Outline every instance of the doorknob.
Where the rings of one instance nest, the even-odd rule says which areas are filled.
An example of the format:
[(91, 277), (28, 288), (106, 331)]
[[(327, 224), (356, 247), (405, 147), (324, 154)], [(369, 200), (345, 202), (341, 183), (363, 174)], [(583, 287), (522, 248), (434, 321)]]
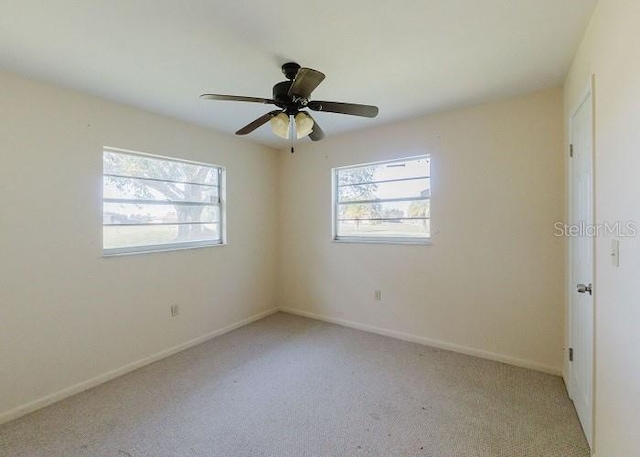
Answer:
[(592, 285), (591, 282), (588, 286), (584, 284), (579, 284), (577, 285), (577, 289), (579, 293), (584, 293), (588, 292), (590, 296), (591, 294), (592, 296)]

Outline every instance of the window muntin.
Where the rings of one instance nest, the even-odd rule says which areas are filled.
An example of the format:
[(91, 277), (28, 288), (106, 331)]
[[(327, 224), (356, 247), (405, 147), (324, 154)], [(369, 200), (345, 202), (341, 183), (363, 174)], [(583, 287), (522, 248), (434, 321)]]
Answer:
[(106, 148), (103, 152), (103, 254), (110, 255), (218, 245), (224, 243), (223, 216), (223, 191), (224, 169), (217, 166)]
[(430, 161), (428, 155), (410, 158), (334, 169), (334, 239), (338, 241), (399, 242), (427, 243), (430, 238), (430, 196), (431, 192)]

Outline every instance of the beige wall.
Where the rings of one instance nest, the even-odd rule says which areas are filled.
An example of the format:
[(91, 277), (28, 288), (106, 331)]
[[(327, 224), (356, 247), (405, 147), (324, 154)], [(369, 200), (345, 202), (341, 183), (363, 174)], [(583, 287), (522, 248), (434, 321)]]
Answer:
[[(362, 132), (327, 139), (322, 142), (297, 146), (295, 154), (283, 153), (280, 159), (280, 266), (279, 301), (283, 307), (415, 340), (557, 373), (562, 369), (563, 321), (564, 240), (553, 237), (553, 223), (563, 219), (564, 178), (562, 92), (556, 89)], [(432, 226), (435, 233), (432, 246), (344, 244), (331, 242), (331, 167), (416, 155), (427, 153), (432, 156)], [(381, 289), (382, 301), (374, 301), (374, 289)]]
[[(565, 85), (565, 99), (566, 117), (573, 111), (584, 92), (591, 75), (596, 75), (595, 106), (595, 198), (597, 222), (635, 221), (640, 224), (640, 85), (640, 3), (636, 0), (600, 0)], [(596, 305), (595, 433), (594, 438), (595, 452), (598, 457), (626, 457), (640, 454), (640, 301), (637, 296), (640, 283), (640, 243), (638, 238), (620, 238), (620, 268), (613, 268), (610, 259), (611, 236), (604, 236), (596, 240), (596, 275), (594, 284)]]
[[(299, 143), (295, 154), (279, 153), (208, 130), (0, 72), (0, 152), (3, 156), (0, 177), (3, 192), (0, 246), (0, 421), (86, 385), (249, 317), (279, 306), (418, 341), (557, 373), (562, 366), (564, 241), (552, 236), (553, 224), (563, 216), (562, 92), (556, 89), (313, 143)], [(225, 165), (228, 173), (228, 246), (113, 258), (101, 257), (101, 152), (104, 145)], [(435, 232), (432, 246), (339, 244), (331, 242), (330, 169), (336, 166), (424, 154), (432, 154), (433, 227)], [(169, 318), (169, 304), (181, 304), (181, 316)], [(373, 301), (373, 290), (382, 290), (382, 301)]]
[[(0, 210), (0, 421), (21, 413), (17, 408), (66, 392), (81, 383), (99, 377), (274, 307), (275, 300), (277, 152), (188, 124), (0, 72)], [(101, 199), (102, 147), (106, 145), (227, 166), (228, 190), (228, 246), (111, 258), (101, 257)], [(169, 306), (180, 303), (181, 316), (170, 319)]]

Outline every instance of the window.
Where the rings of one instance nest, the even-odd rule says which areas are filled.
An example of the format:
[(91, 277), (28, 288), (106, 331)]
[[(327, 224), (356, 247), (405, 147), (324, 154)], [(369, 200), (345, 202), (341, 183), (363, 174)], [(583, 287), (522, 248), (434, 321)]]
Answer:
[(103, 149), (103, 254), (108, 255), (167, 250), (224, 244), (223, 210), (224, 196), (224, 168), (206, 164), (191, 162), (112, 149)]
[(334, 240), (341, 241), (428, 243), (430, 236), (430, 160), (428, 155), (406, 159), (366, 164), (352, 167), (334, 168)]

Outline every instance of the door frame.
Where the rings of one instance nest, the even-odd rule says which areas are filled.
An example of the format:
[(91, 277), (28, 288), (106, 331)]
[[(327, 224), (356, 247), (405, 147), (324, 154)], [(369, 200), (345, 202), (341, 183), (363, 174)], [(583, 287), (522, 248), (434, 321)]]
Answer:
[[(568, 152), (573, 142), (573, 119), (585, 102), (590, 98), (591, 131), (592, 195), (592, 204), (593, 224), (597, 221), (597, 208), (595, 195), (596, 185), (596, 165), (595, 161), (596, 147), (596, 121), (595, 110), (596, 76), (592, 74), (589, 80), (577, 101), (570, 111), (567, 123), (568, 128), (567, 135), (568, 143), (566, 148)], [(572, 366), (569, 360), (569, 347), (573, 346), (572, 323), (572, 295), (575, 294), (576, 280), (573, 276), (573, 267), (572, 262), (573, 248), (570, 238), (567, 242), (567, 265), (566, 269), (567, 275), (566, 285), (565, 314), (567, 318), (565, 323), (566, 345), (564, 356), (565, 374), (565, 383), (569, 396), (573, 399), (574, 386), (572, 380)], [(595, 402), (596, 380), (596, 317), (597, 295), (596, 272), (596, 238), (594, 237), (591, 244), (592, 254), (592, 277), (594, 285), (593, 300), (593, 326), (592, 330), (593, 340), (592, 369), (591, 427), (592, 451), (595, 447), (596, 438), (595, 434), (596, 414)], [(567, 208), (566, 213), (568, 222), (571, 223), (570, 217), (572, 213), (573, 197), (572, 185), (573, 173), (573, 162), (567, 153)]]

